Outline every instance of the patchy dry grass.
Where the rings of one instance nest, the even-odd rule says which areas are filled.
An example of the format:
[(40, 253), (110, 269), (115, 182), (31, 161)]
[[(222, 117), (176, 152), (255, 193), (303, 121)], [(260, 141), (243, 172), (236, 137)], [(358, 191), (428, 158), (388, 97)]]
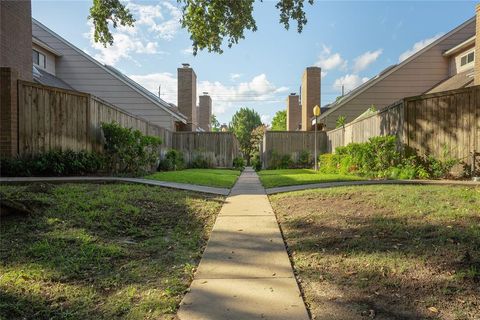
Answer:
[(223, 202), (223, 198), (150, 186), (122, 184), (101, 185), (95, 184), (69, 184), (37, 188), (30, 186), (0, 186), (3, 197), (28, 200), (37, 209), (31, 214), (2, 216), (0, 231), (0, 319), (173, 319), (179, 304), (188, 286), (201, 255), (215, 218)]
[(469, 319), (480, 319), (480, 188), (436, 186), (356, 186), (298, 192), (271, 196), (271, 201), (280, 223), (307, 303), (314, 319)]

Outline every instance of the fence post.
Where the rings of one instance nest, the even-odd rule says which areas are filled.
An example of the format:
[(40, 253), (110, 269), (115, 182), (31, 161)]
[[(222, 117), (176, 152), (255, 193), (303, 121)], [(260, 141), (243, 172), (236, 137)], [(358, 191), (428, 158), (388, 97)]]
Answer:
[(18, 104), (19, 102), (17, 98), (18, 82), (18, 73), (14, 69), (7, 67), (0, 67), (0, 112), (1, 116), (0, 135), (0, 154), (3, 156), (10, 157), (15, 156), (18, 152)]

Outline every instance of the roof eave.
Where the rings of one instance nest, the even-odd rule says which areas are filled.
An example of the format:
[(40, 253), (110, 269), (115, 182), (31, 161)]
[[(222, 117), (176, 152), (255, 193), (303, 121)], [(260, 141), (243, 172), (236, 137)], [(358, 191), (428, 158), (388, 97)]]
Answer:
[(62, 55), (62, 54), (49, 46), (40, 40), (32, 36), (32, 43), (33, 43), (39, 46), (45, 50), (48, 51), (58, 57), (61, 57)]
[(372, 78), (373, 80), (371, 84), (362, 89), (355, 93), (350, 97), (346, 97), (345, 101), (339, 101), (338, 105), (334, 105), (327, 111), (322, 115), (318, 118), (322, 119), (330, 114), (353, 99), (360, 94), (388, 76), (419, 56), (433, 47), (439, 43), (459, 30), (465, 27), (466, 25), (475, 21), (476, 17), (472, 17), (446, 34), (420, 50), (403, 61), (389, 71), (375, 79), (376, 78)]
[(168, 109), (159, 102), (154, 100), (139, 90), (135, 88), (135, 87), (119, 77), (118, 76), (92, 57), (87, 54), (50, 29), (34, 18), (32, 17), (33, 22), (39, 25), (46, 31), (83, 56), (107, 72), (126, 85), (131, 88), (154, 104), (158, 106), (163, 110), (185, 123), (186, 123), (186, 118), (184, 119), (174, 112)]

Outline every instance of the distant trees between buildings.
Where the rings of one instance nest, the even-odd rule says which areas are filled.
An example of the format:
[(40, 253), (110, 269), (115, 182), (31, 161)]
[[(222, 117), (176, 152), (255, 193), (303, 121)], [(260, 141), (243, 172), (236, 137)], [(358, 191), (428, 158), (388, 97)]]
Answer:
[(252, 133), (255, 128), (259, 127), (262, 123), (260, 116), (255, 110), (247, 108), (240, 108), (233, 116), (229, 126), (230, 127), (230, 131), (234, 133), (239, 142), (241, 151), (242, 151), (247, 161), (247, 164), (250, 165), (250, 160), (252, 151), (254, 147), (252, 141)]

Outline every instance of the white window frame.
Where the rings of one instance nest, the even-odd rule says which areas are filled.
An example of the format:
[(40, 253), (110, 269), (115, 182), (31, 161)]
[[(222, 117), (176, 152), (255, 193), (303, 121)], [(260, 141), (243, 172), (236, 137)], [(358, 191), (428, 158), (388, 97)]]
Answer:
[[(46, 55), (35, 49), (32, 49), (32, 57), (33, 63), (41, 68), (46, 69)], [(33, 58), (35, 54), (38, 58), (38, 62), (37, 64), (36, 59)], [(42, 59), (43, 61), (43, 66), (42, 63)]]

